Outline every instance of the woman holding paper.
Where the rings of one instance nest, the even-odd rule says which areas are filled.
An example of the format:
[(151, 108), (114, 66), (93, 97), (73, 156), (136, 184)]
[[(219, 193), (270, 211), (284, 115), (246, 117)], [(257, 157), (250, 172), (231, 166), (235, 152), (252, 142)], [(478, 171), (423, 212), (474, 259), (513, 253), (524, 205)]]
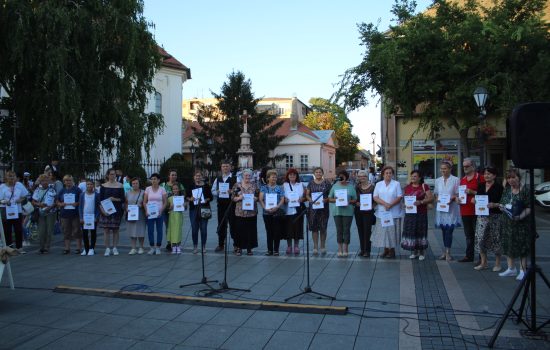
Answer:
[[(486, 167), (484, 173), (485, 182), (478, 185), (476, 197), (472, 198), (472, 203), (476, 205), (477, 216), (475, 234), (475, 246), (480, 255), (481, 260), (479, 265), (473, 268), (476, 270), (483, 270), (488, 268), (487, 253), (491, 252), (495, 254), (495, 265), (492, 270), (496, 272), (501, 271), (501, 253), (502, 253), (500, 236), (501, 226), (501, 212), (499, 209), (499, 204), (502, 196), (503, 188), (501, 184), (495, 181), (497, 176), (497, 169), (493, 167)], [(480, 207), (476, 204), (476, 198), (481, 198), (477, 196), (486, 196), (487, 205)]]
[(328, 196), (332, 187), (331, 183), (323, 178), (324, 172), (321, 167), (314, 168), (314, 179), (309, 182), (306, 189), (306, 198), (311, 204), (308, 213), (308, 222), (309, 228), (312, 232), (313, 245), (313, 255), (318, 255), (319, 239), (320, 237), (320, 250), (322, 255), (326, 254), (326, 245), (327, 229), (329, 214)]
[(196, 171), (194, 175), (194, 182), (186, 191), (186, 197), (189, 202), (189, 215), (192, 228), (193, 254), (198, 254), (198, 234), (200, 229), (201, 239), (201, 248), (203, 253), (206, 253), (207, 228), (208, 218), (203, 218), (201, 214), (201, 208), (210, 209), (210, 203), (213, 199), (213, 197), (210, 186), (206, 185), (203, 179), (202, 171)]
[(76, 249), (75, 254), (81, 254), (82, 242), (82, 234), (78, 209), (80, 202), (80, 196), (81, 192), (79, 188), (74, 185), (74, 181), (72, 175), (65, 175), (63, 178), (64, 187), (58, 194), (57, 201), (57, 205), (60, 209), (60, 220), (64, 238), (64, 247), (63, 254), (70, 254), (70, 244), (72, 240), (76, 240), (77, 249)]
[[(506, 179), (508, 185), (504, 190), (501, 198), (499, 207), (505, 214), (501, 215), (502, 223), (502, 240), (503, 254), (507, 256), (507, 263), (508, 267), (506, 271), (499, 273), (500, 277), (511, 277), (516, 276), (517, 281), (524, 278), (527, 266), (527, 257), (530, 252), (531, 232), (528, 218), (530, 211), (529, 191), (526, 186), (522, 186), (521, 181), (521, 176), (518, 169), (509, 169)], [(515, 258), (520, 258), (520, 270), (518, 275), (515, 265)]]
[(259, 189), (256, 184), (252, 182), (253, 172), (249, 168), (242, 171), (242, 182), (234, 184), (233, 191), (234, 194), (232, 198), (235, 203), (235, 218), (236, 230), (235, 245), (237, 246), (236, 255), (242, 255), (242, 249), (247, 249), (247, 255), (253, 255), (252, 249), (258, 246), (257, 229), (257, 207), (255, 203), (258, 199)]
[[(126, 230), (131, 240), (131, 249), (128, 255), (143, 254), (144, 252), (144, 237), (147, 223), (143, 204), (145, 193), (140, 187), (140, 181), (137, 177), (130, 180), (131, 188), (126, 194), (125, 210), (126, 214)], [(139, 248), (137, 248), (137, 243), (139, 240)]]
[(410, 259), (415, 259), (417, 256), (422, 262), (425, 258), (425, 251), (428, 246), (427, 233), (428, 225), (427, 208), (427, 204), (433, 202), (433, 196), (428, 185), (424, 184), (421, 173), (417, 170), (413, 170), (410, 174), (410, 178), (411, 182), (404, 188), (405, 208), (405, 213), (401, 245), (403, 249), (411, 251)]
[(280, 212), (284, 213), (283, 209), (284, 203), (284, 191), (282, 186), (277, 185), (277, 170), (268, 170), (265, 175), (267, 182), (265, 185), (261, 186), (259, 197), (259, 202), (263, 209), (263, 218), (265, 226), (267, 239), (267, 256), (279, 256), (279, 250), (281, 234), (283, 223), (283, 218)]
[[(145, 212), (147, 219), (148, 237), (150, 246), (150, 250), (148, 251), (148, 255), (160, 255), (161, 253), (160, 248), (162, 243), (163, 231), (163, 219), (162, 214), (167, 204), (167, 194), (163, 187), (159, 187), (160, 180), (160, 176), (157, 172), (150, 176), (151, 186), (147, 187), (145, 191), (143, 203)], [(155, 226), (156, 228), (156, 245), (155, 242)]]
[(451, 174), (452, 164), (445, 160), (441, 162), (440, 168), (441, 176), (435, 180), (435, 185), (434, 192), (436, 200), (436, 205), (435, 226), (442, 229), (443, 240), (445, 251), (439, 258), (440, 260), (453, 261), (451, 254), (452, 238), (454, 228), (460, 226), (460, 213), (458, 204), (456, 200), (458, 196), (458, 188), (460, 183), (459, 179)]
[[(100, 193), (100, 210), (102, 215), (100, 217), (100, 225), (104, 230), (104, 235), (105, 249), (104, 256), (108, 256), (112, 253), (114, 255), (119, 255), (117, 247), (119, 240), (119, 230), (123, 212), (123, 205), (125, 201), (125, 196), (123, 186), (120, 182), (116, 181), (116, 172), (114, 168), (110, 168), (107, 172), (107, 181), (101, 185), (99, 193)], [(112, 246), (111, 243), (111, 236), (112, 238)]]
[(50, 178), (47, 174), (43, 174), (38, 177), (36, 183), (37, 187), (34, 192), (32, 198), (32, 203), (36, 211), (37, 209), (39, 214), (38, 225), (38, 232), (40, 240), (40, 254), (48, 254), (49, 252), (51, 241), (54, 231), (57, 214), (55, 206), (55, 199), (57, 194), (54, 188), (54, 185)]
[(172, 195), (168, 199), (168, 217), (167, 238), (171, 243), (171, 254), (181, 254), (181, 246), (183, 223), (184, 202), (184, 197), (180, 191), (180, 185), (178, 182), (174, 182), (171, 189)]
[[(168, 181), (161, 183), (160, 187), (163, 187), (167, 194), (167, 198), (170, 198), (173, 194), (172, 188), (174, 183), (179, 183), (179, 189), (181, 194), (185, 193), (185, 189), (182, 183), (178, 182), (178, 177), (176, 169), (169, 169), (168, 174)], [(163, 213), (163, 219), (165, 226), (167, 234), (168, 234), (168, 216), (169, 218), (168, 209), (168, 205), (166, 209)], [(170, 241), (167, 235), (167, 241), (166, 250), (171, 253), (172, 250), (172, 246)]]
[[(303, 239), (303, 216), (299, 215), (302, 209), (304, 211), (303, 202), (305, 201), (303, 185), (299, 182), (299, 175), (297, 170), (293, 168), (289, 168), (287, 171), (284, 184), (283, 183), (286, 205), (286, 235), (287, 245), (286, 254), (291, 254), (293, 253), (297, 255), (300, 253), (299, 240)], [(293, 239), (294, 241), (294, 249), (292, 243)]]
[(395, 258), (396, 254), (395, 249), (399, 246), (400, 238), (401, 219), (403, 216), (403, 211), (401, 207), (401, 201), (403, 197), (402, 190), (398, 181), (393, 180), (394, 170), (391, 166), (385, 166), (382, 170), (383, 181), (378, 182), (375, 187), (373, 195), (373, 200), (378, 204), (375, 215), (378, 219), (373, 233), (371, 239), (372, 246), (376, 247), (385, 248), (380, 257), (385, 258)]
[(369, 180), (369, 174), (364, 170), (360, 170), (358, 173), (358, 183), (355, 189), (360, 200), (356, 203), (355, 210), (355, 220), (358, 232), (360, 247), (359, 256), (361, 257), (370, 258), (371, 248), (371, 243), (372, 225), (375, 220), (372, 200), (372, 196), (375, 187), (374, 183)]
[[(97, 224), (100, 213), (99, 205), (100, 206), (99, 194), (95, 193), (94, 183), (91, 179), (85, 180), (86, 188), (84, 192), (81, 191), (78, 209), (80, 221), (82, 227), (84, 247), (81, 254), (83, 256), (87, 255), (92, 257), (95, 253), (95, 247), (97, 235)], [(91, 245), (90, 242), (90, 237), (91, 239)]]
[(6, 245), (12, 245), (12, 228), (15, 233), (16, 241), (16, 247), (21, 253), (25, 253), (22, 249), (23, 235), (22, 220), (22, 210), (21, 203), (26, 200), (28, 192), (22, 184), (16, 181), (16, 173), (10, 170), (6, 172), (5, 179), (5, 183), (0, 185), (0, 206), (2, 214), (2, 223), (5, 234), (6, 241)]
[(349, 174), (345, 170), (341, 170), (338, 174), (340, 181), (333, 185), (329, 193), (329, 202), (334, 203), (333, 211), (333, 215), (337, 233), (338, 253), (337, 252), (338, 257), (347, 257), (349, 253), (348, 249), (350, 241), (350, 229), (354, 213), (354, 208), (357, 198), (356, 190), (353, 185), (348, 182), (349, 178)]

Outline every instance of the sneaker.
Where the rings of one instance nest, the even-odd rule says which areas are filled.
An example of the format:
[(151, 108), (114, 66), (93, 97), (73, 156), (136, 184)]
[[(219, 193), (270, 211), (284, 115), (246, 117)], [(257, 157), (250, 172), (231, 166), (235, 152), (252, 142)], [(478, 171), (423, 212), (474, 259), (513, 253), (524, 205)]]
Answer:
[(137, 252), (138, 255), (140, 255), (144, 253), (144, 249), (143, 248), (139, 248)]
[(494, 266), (492, 270), (494, 272), (500, 272), (502, 269), (502, 267), (500, 266)]
[(418, 261), (424, 261), (425, 260), (425, 256), (423, 255), (419, 255), (418, 259), (420, 260)]
[(193, 250), (193, 254), (197, 254), (198, 253), (198, 249), (195, 247)]
[(104, 254), (104, 256), (108, 256), (112, 253), (111, 252), (110, 248), (106, 248)]
[(86, 250), (84, 249), (83, 249), (80, 255), (82, 256), (86, 256), (87, 254)]
[(147, 253), (149, 255), (154, 255), (155, 253), (155, 248), (151, 247)]
[(176, 246), (172, 246), (171, 251), (172, 254), (176, 254), (177, 253), (177, 249)]
[(95, 254), (95, 252), (93, 248), (89, 249), (89, 250), (87, 254), (89, 256), (94, 256)]
[(294, 246), (294, 254), (296, 255), (300, 254), (300, 250), (299, 246), (295, 245), (297, 246)]
[(499, 276), (502, 277), (512, 277), (517, 275), (517, 271), (516, 268), (512, 269), (509, 268), (503, 272), (499, 273)]
[(178, 246), (176, 248), (176, 254), (181, 254), (182, 252), (181, 248), (182, 247)]
[(488, 266), (486, 265), (480, 265), (482, 264), (479, 265), (474, 267), (474, 269), (480, 271), (480, 270), (484, 270), (488, 269)]
[(417, 257), (414, 253), (410, 255), (409, 258), (410, 259), (417, 259), (415, 258)]
[(325, 255), (327, 252), (326, 248), (321, 248), (320, 250), (322, 255)]
[(115, 246), (112, 250), (114, 256), (115, 254), (115, 256), (119, 255), (119, 253), (116, 247)]
[(318, 255), (318, 250), (317, 249), (313, 249), (313, 255), (316, 255), (314, 256)]
[(26, 252), (23, 248), (19, 248), (18, 250), (17, 248), (18, 253), (22, 255), (25, 254), (26, 254)]
[(523, 280), (525, 276), (525, 272), (522, 270), (521, 269), (518, 275), (517, 274), (516, 280), (521, 281)]
[(205, 247), (202, 248), (202, 253), (205, 254), (206, 254), (207, 251)]
[(155, 254), (157, 255), (161, 255), (161, 252), (160, 247), (157, 247), (155, 250)]
[(292, 253), (292, 247), (290, 246), (288, 246), (286, 250), (286, 254), (289, 255)]
[(128, 255), (134, 255), (138, 252), (135, 251), (137, 250), (133, 248), (129, 251)]

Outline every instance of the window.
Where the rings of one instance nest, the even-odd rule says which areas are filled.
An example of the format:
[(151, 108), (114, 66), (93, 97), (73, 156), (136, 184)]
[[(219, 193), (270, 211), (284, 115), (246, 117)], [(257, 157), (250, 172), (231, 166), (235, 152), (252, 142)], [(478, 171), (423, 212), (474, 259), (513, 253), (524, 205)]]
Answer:
[(155, 92), (155, 113), (160, 114), (162, 114), (162, 97), (161, 93), (157, 92)]
[(293, 168), (294, 166), (294, 159), (293, 155), (287, 155), (286, 158), (286, 166), (287, 170), (289, 168)]
[(303, 171), (307, 171), (309, 167), (308, 160), (308, 155), (300, 155), (300, 170)]
[(278, 113), (279, 115), (283, 115), (285, 112), (285, 108), (283, 108), (279, 107), (278, 109)]

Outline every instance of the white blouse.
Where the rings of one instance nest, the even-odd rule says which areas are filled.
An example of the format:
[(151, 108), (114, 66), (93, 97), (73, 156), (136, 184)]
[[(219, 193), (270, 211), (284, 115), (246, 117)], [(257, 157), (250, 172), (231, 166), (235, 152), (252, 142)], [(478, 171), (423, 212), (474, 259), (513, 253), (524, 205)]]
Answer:
[[(286, 182), (283, 184), (284, 188), (284, 194), (286, 199), (288, 200), (289, 198), (289, 193), (293, 191), (298, 194), (299, 198), (303, 197), (304, 193), (304, 187), (301, 182), (296, 182), (296, 183), (292, 185), (292, 191), (289, 183)], [(289, 207), (287, 203), (286, 210), (286, 215), (293, 215), (297, 213), (297, 211), (296, 207)]]
[[(381, 181), (377, 183), (374, 190), (373, 197), (378, 197), (387, 203), (391, 203), (399, 197), (403, 196), (402, 190), (399, 181), (391, 180), (389, 184), (386, 185), (385, 181)], [(401, 205), (398, 203), (390, 209), (393, 219), (403, 217), (404, 213)], [(382, 212), (387, 210), (381, 205), (377, 205), (376, 209), (375, 216), (380, 217)]]
[[(435, 219), (435, 223), (436, 227), (443, 225), (447, 225), (460, 226), (460, 214), (459, 207), (456, 201), (451, 201), (449, 208), (449, 212), (444, 212), (436, 211)], [(461, 181), (456, 177), (451, 174), (445, 182), (443, 177), (438, 177), (435, 181), (434, 195), (438, 196), (441, 194), (448, 194), (452, 197), (458, 195), (458, 188)]]

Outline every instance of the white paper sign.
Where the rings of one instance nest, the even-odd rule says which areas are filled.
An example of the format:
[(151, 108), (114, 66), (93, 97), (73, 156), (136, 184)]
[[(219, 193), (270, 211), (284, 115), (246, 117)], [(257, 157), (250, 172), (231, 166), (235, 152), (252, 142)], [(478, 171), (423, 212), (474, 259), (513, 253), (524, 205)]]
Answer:
[(460, 204), (467, 204), (467, 199), (466, 190), (467, 186), (465, 185), (460, 185), (458, 189), (459, 201)]
[(450, 201), (450, 194), (440, 194), (438, 197), (437, 207), (436, 210), (442, 212), (449, 212), (449, 204), (448, 204)]
[(296, 192), (290, 191), (292, 192), (288, 192), (287, 197), (288, 195), (288, 206), (292, 208), (294, 207), (298, 207), (300, 206), (299, 199), (299, 194)]
[(488, 216), (489, 214), (488, 202), (489, 203), (488, 195), (476, 195), (475, 198), (475, 214), (481, 216)]
[(336, 202), (336, 206), (347, 206), (348, 204), (348, 193), (347, 189), (338, 189), (340, 190), (335, 190), (334, 195), (335, 193)]
[(243, 194), (242, 207), (243, 210), (254, 210), (254, 194)]
[(11, 205), (6, 205), (6, 219), (17, 219), (19, 218), (18, 205), (16, 204), (9, 204)]
[(276, 207), (277, 205), (277, 194), (275, 193), (266, 193), (265, 196), (265, 209), (268, 210)]
[[(63, 200), (64, 203), (75, 203), (75, 194), (69, 193), (65, 193), (63, 197), (64, 197)], [(76, 208), (72, 205), (67, 205), (63, 208), (69, 210), (75, 209)]]
[(324, 209), (323, 194), (322, 192), (312, 192), (311, 196), (312, 200), (316, 200), (312, 205), (312, 209)]
[(100, 203), (103, 209), (107, 214), (107, 215), (111, 215), (117, 212), (111, 199), (109, 197), (108, 199), (102, 200), (101, 203)]
[(201, 203), (206, 203), (205, 198), (204, 199), (202, 188), (197, 188), (192, 190), (192, 195), (194, 199), (194, 205), (198, 205), (199, 203), (199, 198), (201, 201)]
[(130, 221), (135, 221), (139, 220), (139, 206), (135, 204), (133, 205), (128, 205), (128, 216), (127, 220)]
[(150, 219), (154, 219), (158, 217), (159, 215), (159, 207), (157, 202), (148, 202), (147, 205), (148, 218)]
[(44, 202), (48, 207), (52, 206), (54, 203), (55, 196), (54, 191), (48, 190), (47, 194), (45, 195)]
[(84, 223), (83, 225), (83, 229), (91, 230), (95, 229), (95, 215), (93, 214), (83, 214), (83, 219)]
[(372, 194), (370, 193), (368, 194), (360, 194), (360, 211), (367, 211), (372, 210)]
[(219, 188), (218, 197), (219, 198), (229, 198), (229, 183), (218, 183)]
[(394, 226), (394, 223), (392, 215), (390, 211), (384, 211), (380, 212), (381, 217), (380, 218), (382, 227), (390, 227)]
[(183, 212), (185, 211), (185, 207), (184, 196), (173, 196), (173, 211), (176, 212)]
[(417, 206), (414, 204), (416, 200), (416, 196), (404, 196), (405, 210), (406, 213), (409, 214), (416, 214), (417, 212)]

